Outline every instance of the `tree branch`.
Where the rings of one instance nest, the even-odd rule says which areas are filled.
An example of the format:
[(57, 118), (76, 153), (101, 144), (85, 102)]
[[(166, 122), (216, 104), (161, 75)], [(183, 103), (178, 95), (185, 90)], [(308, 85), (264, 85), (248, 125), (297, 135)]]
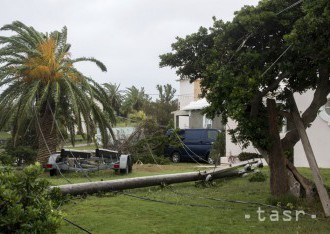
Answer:
[(280, 83), (287, 75), (286, 73), (281, 73), (277, 79), (266, 88), (260, 92), (257, 93), (254, 97), (250, 103), (251, 104), (251, 108), (250, 117), (256, 117), (258, 114), (259, 106), (262, 101), (262, 98), (269, 92), (273, 91), (277, 89)]

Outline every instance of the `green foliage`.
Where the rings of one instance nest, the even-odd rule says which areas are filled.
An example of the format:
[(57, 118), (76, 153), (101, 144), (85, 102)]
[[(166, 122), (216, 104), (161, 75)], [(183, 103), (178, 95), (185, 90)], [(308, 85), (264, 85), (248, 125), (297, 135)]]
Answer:
[(118, 116), (119, 115), (121, 114), (121, 108), (124, 98), (123, 93), (120, 89), (119, 91), (120, 85), (109, 83), (102, 84), (105, 88), (108, 98), (110, 104)]
[(25, 164), (23, 165), (28, 165), (34, 163), (36, 159), (37, 153), (37, 151), (31, 147), (29, 146), (24, 146), (8, 147), (7, 145), (6, 149), (6, 153), (11, 156), (12, 160), (14, 160), (17, 164), (19, 166)]
[(135, 111), (132, 113), (128, 114), (128, 117), (131, 121), (139, 123), (139, 122), (144, 121), (145, 121), (147, 117), (145, 113), (142, 111)]
[(134, 111), (138, 111), (136, 112), (143, 110), (143, 108), (151, 99), (145, 92), (144, 88), (141, 88), (140, 90), (134, 86), (132, 86), (125, 91), (124, 99), (122, 105), (121, 112), (126, 116)]
[(239, 160), (242, 161), (250, 160), (251, 159), (262, 158), (262, 156), (260, 154), (247, 152), (241, 152), (238, 156)]
[(178, 109), (178, 100), (173, 98), (175, 94), (176, 90), (169, 84), (168, 84), (161, 86), (162, 85), (157, 85), (156, 87), (159, 93), (159, 97), (157, 98), (155, 102), (150, 102), (146, 105), (145, 105), (144, 109), (147, 115), (154, 119), (158, 124), (163, 126), (167, 126), (171, 125), (171, 128), (173, 128), (173, 116), (172, 112)]
[(26, 167), (23, 171), (16, 172), (9, 167), (0, 167), (0, 179), (1, 183), (0, 188), (0, 208), (1, 212), (0, 223), (0, 230), (4, 233), (55, 233), (61, 222), (61, 212), (55, 210), (49, 196), (48, 189), (49, 184), (46, 180), (38, 178), (43, 171), (39, 164)]
[[(330, 28), (330, 4), (329, 0), (305, 1), (284, 11), (293, 1), (272, 0), (274, 1), (260, 1), (257, 6), (246, 6), (236, 12), (233, 21), (225, 22), (215, 19), (212, 27), (208, 28), (201, 27), (197, 32), (182, 38), (177, 38), (176, 42), (172, 44), (172, 52), (160, 56), (160, 67), (168, 66), (177, 69), (177, 74), (183, 79), (197, 80), (201, 79), (202, 94), (211, 104), (205, 111), (212, 117), (221, 112), (224, 123), (229, 117), (237, 122), (237, 127), (229, 132), (234, 143), (241, 143), (245, 148), (251, 141), (254, 146), (267, 151), (271, 142), (269, 136), (266, 106), (263, 98), (275, 98), (283, 101), (284, 105), (279, 105), (278, 109), (283, 112), (290, 112), (288, 101), (292, 92), (303, 92), (309, 89), (316, 90), (320, 96), (313, 102), (306, 119), (309, 123), (313, 121), (320, 107), (325, 104), (326, 98), (330, 91), (329, 77), (330, 57), (330, 46), (328, 42), (330, 31), (325, 29)], [(295, 135), (294, 139), (282, 138), (284, 151), (290, 148), (300, 139)]]
[[(81, 57), (76, 59), (72, 59), (69, 51), (71, 46), (67, 41), (67, 28), (63, 27), (61, 31), (55, 31), (48, 33), (42, 33), (18, 21), (3, 26), (0, 30), (14, 32), (14, 36), (0, 36), (0, 87), (6, 88), (0, 95), (0, 130), (4, 128), (10, 124), (13, 134), (14, 142), (24, 135), (26, 131), (40, 125), (44, 135), (48, 133), (45, 138), (49, 145), (56, 147), (57, 142), (52, 142), (50, 138), (56, 139), (58, 131), (67, 132), (73, 137), (72, 142), (74, 142), (75, 128), (82, 129), (82, 122), (86, 127), (87, 134), (89, 142), (95, 133), (98, 126), (106, 143), (109, 139), (108, 132), (111, 127), (111, 122), (115, 120), (112, 108), (109, 104), (106, 93), (102, 87), (90, 78), (85, 76), (75, 68), (74, 63), (86, 61), (96, 64), (102, 71), (106, 71), (106, 66), (94, 58)], [(52, 119), (56, 119), (56, 125)]]
[(0, 166), (1, 164), (6, 165), (10, 165), (14, 163), (14, 157), (13, 159), (12, 155), (8, 154), (8, 152), (7, 152), (4, 150), (0, 152)]
[(297, 209), (301, 202), (301, 199), (298, 198), (292, 195), (288, 194), (289, 195), (285, 195), (278, 197), (270, 196), (272, 197), (267, 198), (267, 203), (272, 204), (270, 205), (281, 207), (279, 208), (290, 209)]
[(172, 138), (168, 137), (165, 133), (168, 128), (159, 126), (155, 120), (149, 119), (143, 123), (143, 138), (139, 139), (137, 142), (133, 142), (133, 144), (129, 146), (129, 152), (132, 152), (134, 162), (138, 160), (144, 163), (149, 163), (166, 164), (170, 162), (168, 159), (163, 157), (164, 150), (167, 145), (171, 143)]
[(266, 181), (267, 176), (263, 173), (261, 172), (255, 172), (257, 173), (253, 173), (251, 177), (249, 177), (249, 181), (252, 182), (262, 182)]
[(210, 154), (210, 156), (213, 161), (217, 163), (217, 162), (219, 159), (219, 157), (224, 157), (226, 154), (226, 138), (225, 140), (226, 135), (224, 131), (223, 131), (219, 134), (218, 134), (217, 138), (212, 147)]

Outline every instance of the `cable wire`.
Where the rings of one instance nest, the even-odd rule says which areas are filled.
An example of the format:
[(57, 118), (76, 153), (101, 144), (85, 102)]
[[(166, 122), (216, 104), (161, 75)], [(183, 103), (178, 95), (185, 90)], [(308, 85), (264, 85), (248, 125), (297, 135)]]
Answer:
[[(64, 134), (62, 134), (57, 121), (55, 117), (55, 114), (52, 109), (48, 101), (47, 102), (48, 106), (51, 112), (53, 120), (55, 121), (55, 124), (61, 136), (63, 141), (64, 141), (64, 144), (67, 144), (65, 139), (63, 135)], [(69, 151), (70, 153), (76, 163), (81, 169), (85, 176), (89, 181), (90, 182), (92, 182), (91, 178), (89, 176), (86, 172), (82, 167), (80, 163), (70, 150)], [(56, 163), (57, 168), (59, 168), (57, 164)]]
[(230, 210), (233, 209), (228, 207), (222, 206), (214, 206), (202, 204), (196, 204), (180, 203), (168, 201), (153, 199), (152, 198), (135, 195), (126, 192), (122, 192), (123, 195), (136, 198), (142, 200), (154, 202), (166, 204), (173, 205), (183, 206), (194, 207), (212, 208), (213, 209), (226, 209)]
[(91, 234), (93, 233), (89, 231), (77, 224), (71, 221), (66, 218), (63, 218), (63, 220), (64, 220), (70, 224), (76, 227), (85, 232), (89, 234)]

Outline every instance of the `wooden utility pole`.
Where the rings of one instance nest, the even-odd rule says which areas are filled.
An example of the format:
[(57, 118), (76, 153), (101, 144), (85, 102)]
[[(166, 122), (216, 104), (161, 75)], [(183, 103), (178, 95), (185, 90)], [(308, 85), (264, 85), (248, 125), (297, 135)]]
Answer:
[[(235, 176), (243, 174), (247, 170), (246, 166), (251, 163), (257, 166), (258, 161), (252, 161), (254, 162), (238, 164), (231, 168), (219, 169), (201, 172), (194, 172), (171, 174), (162, 175), (139, 177), (133, 178), (104, 181), (82, 183), (74, 184), (70, 184), (55, 186), (50, 187), (50, 189), (57, 188), (64, 194), (78, 195), (79, 194), (90, 194), (98, 192), (105, 192), (118, 191), (128, 189), (138, 188), (151, 186), (155, 186), (163, 184), (170, 184), (202, 180), (209, 180), (210, 177), (215, 178), (219, 178), (226, 177)], [(241, 167), (245, 168), (241, 170), (237, 170)]]
[(312, 171), (314, 181), (321, 201), (325, 215), (326, 217), (330, 217), (330, 202), (328, 194), (324, 186), (324, 185), (314, 154), (308, 137), (306, 132), (305, 127), (301, 119), (293, 94), (291, 94), (290, 103), (291, 107), (291, 111), (294, 123), (298, 131), (308, 162), (310, 167)]

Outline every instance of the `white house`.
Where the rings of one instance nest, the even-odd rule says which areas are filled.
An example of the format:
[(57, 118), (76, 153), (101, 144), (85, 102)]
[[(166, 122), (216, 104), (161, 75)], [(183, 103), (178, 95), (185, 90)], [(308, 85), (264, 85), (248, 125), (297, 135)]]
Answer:
[[(191, 84), (188, 80), (180, 80), (179, 110), (174, 112), (175, 126), (181, 128), (205, 128), (209, 127), (221, 129), (226, 129), (226, 156), (233, 155), (237, 155), (243, 151), (247, 152), (257, 153), (258, 151), (251, 145), (247, 148), (243, 150), (240, 145), (232, 143), (231, 138), (227, 131), (236, 127), (235, 121), (229, 119), (227, 125), (223, 126), (219, 117), (217, 117), (213, 120), (207, 119), (205, 115), (201, 114), (202, 109), (208, 106), (209, 104), (206, 100), (199, 97), (200, 93), (200, 81), (198, 80)], [(312, 125), (306, 130), (311, 144), (319, 167), (324, 168), (330, 168), (330, 95), (329, 95), (327, 104), (321, 108), (319, 113)], [(294, 164), (298, 167), (309, 167), (301, 142), (300, 140), (294, 147)], [(295, 94), (296, 103), (300, 112), (304, 112), (311, 102), (313, 98), (313, 91), (309, 91), (302, 94)], [(284, 125), (281, 136), (285, 136), (286, 128)]]
[[(330, 168), (330, 94), (328, 97), (328, 101), (325, 106), (322, 107), (316, 118), (312, 124), (307, 130), (307, 134), (310, 142), (317, 162), (319, 167), (324, 168)], [(305, 93), (301, 94), (297, 93), (296, 92), (294, 96), (300, 113), (304, 112), (310, 104), (313, 98), (314, 91), (310, 90)], [(297, 167), (309, 167), (309, 166), (301, 141), (299, 141), (294, 147), (294, 165)], [(230, 136), (227, 133), (226, 138), (226, 154), (229, 155), (229, 154), (236, 155), (243, 151), (240, 146), (235, 144), (231, 142)], [(229, 120), (226, 129), (235, 128), (236, 124), (233, 120)], [(258, 152), (254, 147), (250, 146), (243, 152)], [(286, 126), (284, 126), (280, 135), (284, 137), (286, 130)]]
[[(318, 115), (312, 124), (311, 127), (307, 128), (307, 133), (310, 142), (313, 149), (314, 154), (319, 167), (324, 168), (330, 168), (330, 94), (328, 97), (328, 101), (325, 106), (322, 107), (319, 112)], [(301, 141), (299, 141), (294, 148), (294, 162), (295, 166), (300, 167), (309, 167)], [(313, 98), (314, 91), (309, 91), (301, 95), (297, 94), (296, 93), (295, 97), (299, 111), (304, 112), (310, 104)]]
[(219, 116), (211, 120), (207, 118), (205, 114), (202, 113), (202, 109), (210, 105), (205, 99), (200, 98), (201, 91), (200, 86), (200, 80), (197, 80), (192, 83), (188, 80), (180, 80), (180, 94), (178, 99), (179, 101), (179, 110), (171, 113), (174, 114), (174, 122), (176, 127), (184, 129), (185, 128), (209, 128), (224, 129)]

